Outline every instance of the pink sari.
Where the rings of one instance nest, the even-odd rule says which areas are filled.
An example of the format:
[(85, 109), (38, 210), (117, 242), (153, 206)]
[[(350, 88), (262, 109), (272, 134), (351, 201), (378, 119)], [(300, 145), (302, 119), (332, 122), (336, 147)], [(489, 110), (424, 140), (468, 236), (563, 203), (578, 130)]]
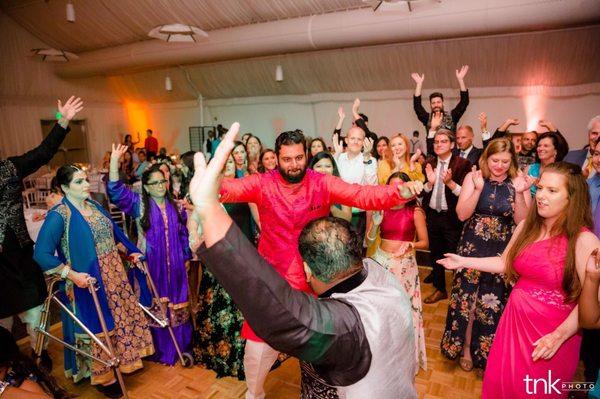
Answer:
[(513, 289), (499, 324), (491, 349), (483, 382), (482, 399), (561, 398), (566, 398), (568, 393), (561, 388), (562, 383), (572, 381), (578, 363), (581, 340), (580, 333), (575, 334), (563, 343), (555, 355), (551, 359), (532, 362), (533, 342), (556, 329), (569, 315), (577, 303), (564, 303), (565, 295), (561, 286), (567, 250), (567, 240), (564, 236), (535, 242), (530, 245), (515, 259), (514, 266), (520, 277)]

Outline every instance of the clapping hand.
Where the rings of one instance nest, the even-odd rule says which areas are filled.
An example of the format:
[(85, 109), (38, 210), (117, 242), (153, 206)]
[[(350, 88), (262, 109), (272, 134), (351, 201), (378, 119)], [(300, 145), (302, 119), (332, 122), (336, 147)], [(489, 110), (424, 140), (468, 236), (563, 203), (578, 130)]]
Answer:
[(437, 128), (441, 125), (443, 114), (442, 112), (434, 112), (432, 115), (430, 125), (430, 130), (437, 130)]
[(451, 183), (452, 179), (452, 171), (449, 167), (445, 172), (443, 178), (442, 178), (445, 185), (447, 185)]
[(409, 161), (410, 163), (410, 170), (413, 171), (414, 169), (414, 165), (418, 160), (422, 153), (420, 149), (417, 149), (413, 155), (411, 157)]
[(517, 193), (522, 193), (530, 189), (530, 188), (534, 183), (536, 179), (529, 175), (527, 175), (520, 170), (517, 173), (517, 177), (513, 181), (513, 185)]
[(464, 259), (463, 257), (456, 254), (448, 253), (444, 254), (445, 258), (440, 259), (435, 262), (450, 270), (454, 270), (459, 269), (465, 267), (464, 264)]
[(432, 187), (434, 186), (437, 178), (437, 168), (434, 169), (431, 164), (428, 163), (425, 168), (425, 169), (427, 180), (431, 186)]
[(372, 138), (368, 137), (365, 137), (363, 144), (363, 153), (365, 154), (369, 154), (370, 156), (370, 153), (373, 147), (374, 142)]
[(476, 166), (472, 166), (472, 168), (471, 175), (474, 186), (474, 188), (479, 191), (483, 190), (484, 184), (484, 179), (481, 170), (477, 170)]
[(66, 121), (72, 120), (75, 115), (83, 109), (83, 101), (78, 97), (71, 96), (64, 105), (62, 103), (60, 99), (57, 102), (58, 111)]
[(552, 131), (550, 132), (556, 131), (556, 129), (552, 122), (544, 120), (540, 120), (539, 123), (539, 124), (541, 127), (545, 127), (548, 131)]
[(487, 131), (487, 116), (485, 112), (481, 112), (478, 117), (480, 124), (481, 131)]

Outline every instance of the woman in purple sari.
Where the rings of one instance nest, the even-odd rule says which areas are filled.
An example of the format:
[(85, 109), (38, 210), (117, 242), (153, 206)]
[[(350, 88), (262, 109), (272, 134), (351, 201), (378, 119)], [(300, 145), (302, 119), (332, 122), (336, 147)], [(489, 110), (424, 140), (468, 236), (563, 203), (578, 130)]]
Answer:
[[(189, 310), (188, 281), (185, 263), (192, 257), (189, 247), (185, 213), (180, 213), (167, 189), (165, 176), (156, 164), (146, 169), (142, 176), (142, 195), (134, 193), (118, 179), (119, 159), (128, 147), (113, 144), (108, 187), (108, 194), (111, 201), (127, 214), (135, 218), (138, 229), (138, 246), (145, 254), (150, 274), (157, 288), (161, 301), (168, 302), (169, 319), (181, 351), (190, 350), (192, 329)], [(156, 353), (151, 359), (172, 366), (178, 359), (177, 352), (167, 329), (151, 325)]]

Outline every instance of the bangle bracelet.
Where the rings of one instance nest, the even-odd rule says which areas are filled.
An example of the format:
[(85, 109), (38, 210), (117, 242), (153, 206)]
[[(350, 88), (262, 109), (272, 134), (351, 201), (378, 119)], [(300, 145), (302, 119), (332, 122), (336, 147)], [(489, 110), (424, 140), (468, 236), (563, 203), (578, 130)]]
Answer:
[(69, 272), (70, 272), (71, 268), (70, 266), (66, 265), (62, 270), (60, 275), (62, 279), (66, 279)]
[(57, 111), (55, 115), (56, 120), (60, 120), (62, 117), (62, 113), (58, 111)]

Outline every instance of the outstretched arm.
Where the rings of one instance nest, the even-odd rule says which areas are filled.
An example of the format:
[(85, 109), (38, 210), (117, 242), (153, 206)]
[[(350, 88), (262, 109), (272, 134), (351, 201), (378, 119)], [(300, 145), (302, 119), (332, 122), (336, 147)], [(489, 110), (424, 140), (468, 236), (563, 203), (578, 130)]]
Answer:
[(58, 99), (58, 109), (61, 117), (55, 125), (52, 130), (39, 146), (29, 151), (22, 155), (8, 158), (16, 168), (18, 176), (22, 179), (33, 173), (42, 166), (48, 163), (56, 153), (70, 130), (68, 126), (69, 121), (80, 111), (83, 109), (83, 103), (81, 99), (73, 96), (63, 105)]
[(260, 174), (253, 174), (240, 179), (224, 178), (222, 181), (220, 189), (220, 201), (224, 203), (231, 203), (242, 202), (260, 204), (262, 196), (262, 192), (260, 184)]
[(451, 115), (454, 123), (457, 124), (460, 119), (466, 110), (469, 103), (469, 94), (467, 90), (466, 86), (464, 82), (464, 78), (467, 73), (469, 69), (468, 65), (464, 65), (466, 66), (462, 66), (460, 70), (456, 70), (456, 76), (459, 83), (460, 89), (460, 101), (451, 112)]

